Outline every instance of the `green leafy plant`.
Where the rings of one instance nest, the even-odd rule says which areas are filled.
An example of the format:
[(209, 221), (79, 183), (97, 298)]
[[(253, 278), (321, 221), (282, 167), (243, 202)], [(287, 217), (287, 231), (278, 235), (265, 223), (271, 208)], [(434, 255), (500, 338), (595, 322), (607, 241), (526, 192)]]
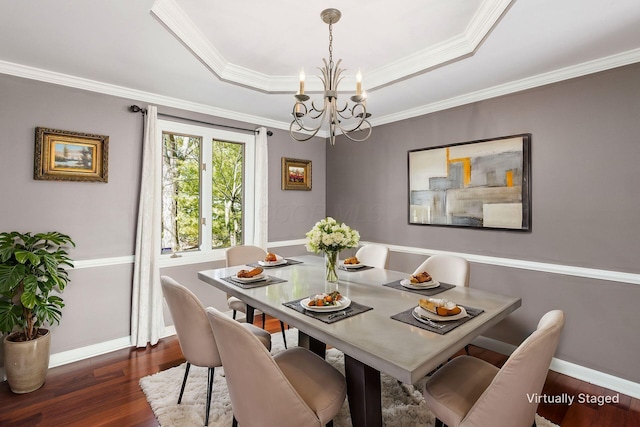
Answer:
[(0, 332), (5, 333), (19, 332), (13, 341), (28, 341), (38, 337), (39, 328), (59, 322), (61, 317), (61, 310), (64, 306), (63, 300), (57, 295), (50, 295), (55, 291), (63, 291), (69, 280), (65, 266), (73, 267), (73, 262), (68, 256), (67, 248), (76, 245), (69, 236), (58, 232), (36, 233), (2, 232), (0, 236)]

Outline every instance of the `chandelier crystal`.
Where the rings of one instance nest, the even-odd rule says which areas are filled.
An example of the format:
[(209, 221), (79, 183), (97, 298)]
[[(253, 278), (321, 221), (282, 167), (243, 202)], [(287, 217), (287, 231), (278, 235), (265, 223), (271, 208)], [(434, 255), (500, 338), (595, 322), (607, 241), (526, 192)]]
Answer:
[[(366, 112), (366, 93), (362, 89), (362, 75), (359, 71), (356, 77), (356, 94), (350, 98), (353, 103), (351, 107), (346, 101), (341, 108), (338, 102), (338, 86), (342, 78), (342, 74), (345, 70), (340, 68), (341, 59), (334, 65), (333, 58), (333, 41), (332, 26), (339, 21), (341, 14), (339, 10), (330, 8), (321, 12), (322, 21), (329, 25), (329, 61), (323, 58), (324, 67), (320, 68), (322, 75), (318, 76), (322, 82), (324, 87), (323, 97), (324, 101), (320, 109), (313, 100), (309, 105), (304, 103), (311, 98), (304, 93), (304, 70), (300, 74), (300, 86), (299, 91), (295, 96), (296, 101), (292, 110), (293, 119), (290, 125), (290, 136), (297, 141), (307, 141), (316, 135), (326, 121), (329, 126), (329, 137), (331, 145), (335, 145), (335, 138), (337, 130), (353, 142), (361, 142), (366, 140), (370, 137), (372, 130), (368, 118), (372, 115)], [(307, 126), (302, 119), (308, 119), (312, 124)]]

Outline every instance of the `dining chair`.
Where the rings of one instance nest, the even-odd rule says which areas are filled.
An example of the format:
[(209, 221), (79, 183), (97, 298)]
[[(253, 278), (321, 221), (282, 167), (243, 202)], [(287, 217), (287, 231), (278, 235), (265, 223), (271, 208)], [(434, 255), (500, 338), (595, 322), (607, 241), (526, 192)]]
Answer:
[(436, 427), (478, 427), (482, 426), (503, 427), (524, 427), (535, 426), (535, 416), (538, 404), (527, 397), (541, 394), (552, 358), (556, 350), (564, 322), (564, 313), (560, 310), (554, 310), (545, 314), (540, 320), (536, 330), (515, 350), (500, 369), (489, 363), (477, 358), (465, 355), (454, 358), (433, 374), (426, 383), (423, 392), (427, 405), (436, 417)]
[[(265, 258), (267, 253), (265, 250), (257, 246), (251, 245), (238, 245), (230, 247), (225, 250), (225, 255), (226, 267), (249, 264), (254, 263)], [(238, 311), (246, 314), (247, 308), (246, 303), (236, 297), (227, 294), (227, 303), (232, 312), (233, 319), (235, 319)], [(287, 348), (286, 336), (284, 323), (280, 320), (280, 324), (285, 348)], [(265, 321), (266, 315), (262, 312), (262, 328), (265, 329)]]
[(323, 359), (305, 348), (295, 347), (281, 352), (273, 356), (259, 343), (255, 336), (240, 327), (241, 325), (210, 306), (206, 310), (217, 341), (224, 366), (225, 376), (234, 413), (233, 426), (252, 427), (270, 426), (289, 427), (310, 427), (333, 426), (332, 420), (341, 409), (346, 396), (346, 380), (340, 372)]
[[(191, 291), (168, 276), (161, 276), (161, 282), (162, 290), (174, 323), (180, 347), (186, 360), (186, 368), (178, 400), (180, 405), (191, 365), (208, 368), (207, 399), (206, 404), (205, 425), (208, 425), (210, 405), (215, 367), (223, 366), (215, 337), (204, 306), (200, 301)], [(249, 334), (255, 337), (258, 343), (269, 352), (271, 348), (271, 337), (268, 332), (253, 325), (235, 322)]]
[(368, 244), (364, 245), (358, 249), (355, 255), (362, 264), (373, 267), (380, 268), (388, 268), (388, 257), (389, 251), (388, 247), (383, 245), (377, 244)]
[[(457, 256), (445, 254), (435, 254), (428, 258), (415, 270), (413, 274), (417, 274), (421, 272), (426, 271), (430, 274), (432, 278), (439, 282), (443, 282), (457, 286), (469, 287), (470, 264), (466, 259)], [(467, 355), (469, 354), (469, 345), (465, 345), (464, 349)]]
[(413, 274), (417, 274), (426, 270), (436, 281), (447, 283), (458, 286), (462, 286), (469, 287), (470, 266), (468, 261), (461, 257), (445, 254), (435, 254), (428, 258), (415, 270)]

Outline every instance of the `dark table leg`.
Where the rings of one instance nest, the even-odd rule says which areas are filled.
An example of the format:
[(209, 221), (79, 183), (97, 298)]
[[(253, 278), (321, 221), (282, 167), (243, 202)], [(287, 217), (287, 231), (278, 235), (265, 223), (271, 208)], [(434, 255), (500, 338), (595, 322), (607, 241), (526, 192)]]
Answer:
[(246, 322), (250, 324), (253, 324), (254, 318), (254, 308), (248, 305), (246, 305)]
[(299, 330), (298, 346), (309, 349), (309, 350), (318, 355), (324, 359), (326, 352), (326, 344), (306, 334)]
[(352, 422), (354, 427), (382, 427), (381, 390), (381, 383), (379, 371), (345, 354), (345, 370), (347, 385), (347, 392)]

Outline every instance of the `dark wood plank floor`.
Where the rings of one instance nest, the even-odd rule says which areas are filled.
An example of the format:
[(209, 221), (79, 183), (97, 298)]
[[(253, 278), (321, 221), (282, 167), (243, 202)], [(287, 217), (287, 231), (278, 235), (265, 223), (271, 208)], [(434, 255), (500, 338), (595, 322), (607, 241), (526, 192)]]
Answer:
[[(0, 426), (66, 426), (142, 426), (158, 426), (157, 422), (138, 384), (140, 378), (180, 364), (184, 362), (176, 337), (169, 337), (152, 348), (140, 349), (126, 349), (59, 367), (50, 369), (45, 385), (37, 391), (24, 395), (12, 394), (6, 382), (0, 383)], [(621, 395), (619, 404), (574, 403), (570, 405), (540, 403), (538, 410), (539, 414), (563, 427), (640, 427), (640, 400)], [(543, 392), (552, 395), (567, 394), (573, 396), (583, 393), (598, 396), (618, 394), (613, 392), (555, 372), (549, 372)], [(505, 356), (471, 345), (470, 354), (500, 366), (507, 360)], [(272, 332), (280, 331), (279, 321), (267, 318), (266, 329)], [(262, 321), (258, 317), (256, 325)]]

